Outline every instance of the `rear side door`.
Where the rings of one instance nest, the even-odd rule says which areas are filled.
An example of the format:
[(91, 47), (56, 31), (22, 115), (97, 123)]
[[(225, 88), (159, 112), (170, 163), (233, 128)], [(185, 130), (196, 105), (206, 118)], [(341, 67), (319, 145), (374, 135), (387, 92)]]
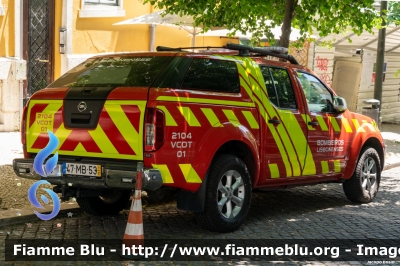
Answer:
[(327, 175), (328, 174), (339, 174), (345, 169), (348, 147), (350, 142), (349, 135), (347, 131), (351, 129), (345, 117), (341, 114), (334, 111), (333, 106), (333, 93), (316, 77), (309, 73), (301, 71), (297, 71), (298, 80), (304, 92), (308, 109), (308, 113), (303, 117), (308, 127), (308, 140), (317, 168), (317, 174)]
[(315, 174), (315, 167), (307, 142), (307, 138), (306, 127), (303, 121), (303, 116), (305, 111), (301, 102), (301, 96), (296, 89), (294, 80), (286, 68), (260, 65), (268, 96), (265, 105), (270, 107), (266, 108), (268, 113), (267, 130), (263, 132), (264, 136), (263, 150), (265, 170), (265, 182), (275, 179)]

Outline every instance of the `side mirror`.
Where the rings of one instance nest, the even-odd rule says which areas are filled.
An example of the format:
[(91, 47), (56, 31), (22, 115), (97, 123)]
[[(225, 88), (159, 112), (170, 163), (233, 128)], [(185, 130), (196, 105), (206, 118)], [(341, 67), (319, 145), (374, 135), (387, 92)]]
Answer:
[(333, 105), (334, 110), (339, 113), (343, 113), (344, 112), (348, 109), (346, 101), (343, 97), (338, 96), (334, 96)]

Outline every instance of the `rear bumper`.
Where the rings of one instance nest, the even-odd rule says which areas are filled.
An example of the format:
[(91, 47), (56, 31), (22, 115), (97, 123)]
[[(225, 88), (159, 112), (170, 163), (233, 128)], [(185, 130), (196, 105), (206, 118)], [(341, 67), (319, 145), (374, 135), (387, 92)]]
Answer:
[[(14, 171), (19, 177), (36, 180), (46, 180), (50, 183), (56, 185), (65, 185), (90, 189), (134, 189), (135, 187), (137, 173), (136, 168), (136, 162), (131, 165), (112, 163), (113, 164), (99, 163), (102, 169), (100, 177), (90, 176), (72, 176), (63, 174), (61, 164), (57, 164), (55, 170), (46, 177), (43, 177), (36, 173), (33, 168), (33, 159), (13, 159), (13, 167)], [(161, 187), (163, 183), (161, 174), (158, 169), (144, 169), (143, 175), (142, 188), (144, 190), (151, 190), (153, 191)]]

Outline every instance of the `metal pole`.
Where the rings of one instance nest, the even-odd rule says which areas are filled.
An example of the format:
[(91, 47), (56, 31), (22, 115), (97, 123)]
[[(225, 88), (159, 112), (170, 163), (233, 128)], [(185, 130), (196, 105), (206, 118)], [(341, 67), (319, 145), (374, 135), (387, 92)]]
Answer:
[(156, 26), (158, 25), (154, 24), (149, 24), (150, 33), (149, 50), (151, 51), (155, 51), (155, 40)]
[[(380, 112), (382, 105), (382, 99), (383, 77), (383, 70), (384, 64), (385, 48), (386, 26), (386, 22), (384, 18), (382, 22), (382, 27), (379, 31), (378, 40), (377, 50), (376, 67), (375, 71), (376, 75), (375, 78), (374, 95), (374, 99), (376, 99), (380, 101), (379, 110), (379, 118), (380, 116)], [(387, 1), (381, 1), (381, 5), (380, 14), (382, 18), (384, 17), (387, 9)], [(380, 125), (380, 121), (377, 121), (378, 125)]]

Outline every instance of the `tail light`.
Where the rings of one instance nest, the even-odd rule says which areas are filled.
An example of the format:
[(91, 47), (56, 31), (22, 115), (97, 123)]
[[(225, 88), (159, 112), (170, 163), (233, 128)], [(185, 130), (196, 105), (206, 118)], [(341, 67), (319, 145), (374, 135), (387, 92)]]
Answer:
[(146, 113), (145, 122), (145, 151), (155, 151), (159, 149), (164, 143), (164, 114), (161, 110), (154, 108), (148, 108)]

